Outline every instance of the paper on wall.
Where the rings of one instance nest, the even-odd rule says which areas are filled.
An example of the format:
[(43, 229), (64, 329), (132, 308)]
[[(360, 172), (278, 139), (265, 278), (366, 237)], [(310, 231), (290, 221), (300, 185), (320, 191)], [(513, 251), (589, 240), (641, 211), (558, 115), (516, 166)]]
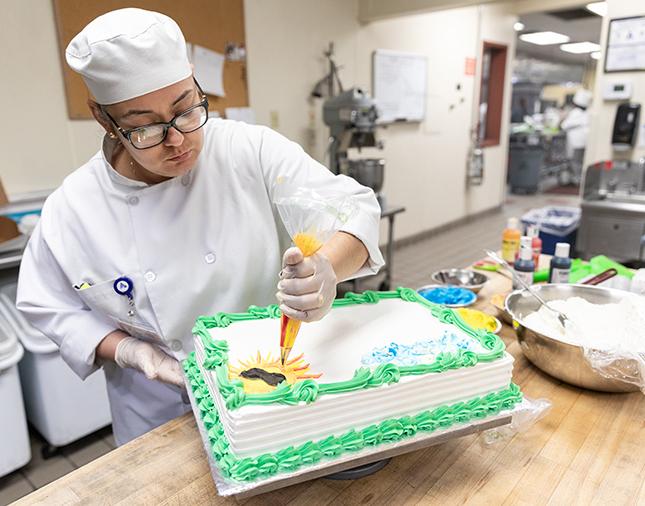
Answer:
[(193, 43), (193, 48), (192, 52), (195, 77), (205, 93), (218, 96), (224, 97), (225, 93), (223, 83), (223, 75), (225, 56), (221, 54)]
[(245, 122), (245, 123), (254, 124), (256, 123), (255, 116), (253, 109), (246, 107), (239, 107), (235, 108), (226, 108), (225, 111), (226, 118), (228, 119)]
[(194, 62), (193, 61), (193, 47), (192, 43), (186, 42), (186, 49), (187, 57), (190, 63)]

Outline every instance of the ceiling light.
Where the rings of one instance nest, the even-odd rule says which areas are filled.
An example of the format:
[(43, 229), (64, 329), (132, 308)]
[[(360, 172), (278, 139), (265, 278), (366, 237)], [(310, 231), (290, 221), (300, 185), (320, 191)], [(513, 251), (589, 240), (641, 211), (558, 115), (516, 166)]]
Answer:
[(590, 3), (586, 5), (587, 10), (588, 10), (599, 16), (603, 17), (607, 15), (607, 1), (602, 1), (600, 2), (596, 2)]
[(570, 38), (567, 36), (559, 33), (548, 31), (542, 32), (537, 32), (525, 34), (520, 35), (520, 40), (534, 44), (539, 45), (545, 45), (560, 44), (564, 43), (569, 42)]
[(601, 49), (599, 45), (595, 43), (589, 42), (580, 42), (576, 43), (564, 44), (560, 46), (561, 50), (569, 53), (578, 54), (582, 54), (595, 52)]
[(518, 32), (524, 30), (525, 26), (524, 23), (517, 21), (519, 22), (515, 22), (513, 26), (514, 30)]
[(595, 59), (596, 60), (600, 60), (602, 55), (601, 52), (602, 51), (596, 51), (591, 53), (590, 54), (591, 58)]

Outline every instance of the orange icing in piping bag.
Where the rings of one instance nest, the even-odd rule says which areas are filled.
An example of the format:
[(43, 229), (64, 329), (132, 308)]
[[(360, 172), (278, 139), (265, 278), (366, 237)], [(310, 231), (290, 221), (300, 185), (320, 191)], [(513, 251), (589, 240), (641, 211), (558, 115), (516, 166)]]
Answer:
[[(280, 346), (281, 356), (281, 363), (284, 365), (292, 349), (301, 326), (301, 321), (292, 319), (283, 314), (281, 318)], [(302, 232), (296, 234), (293, 238), (294, 243), (301, 251), (304, 257), (311, 256), (322, 247), (323, 243), (311, 233)]]

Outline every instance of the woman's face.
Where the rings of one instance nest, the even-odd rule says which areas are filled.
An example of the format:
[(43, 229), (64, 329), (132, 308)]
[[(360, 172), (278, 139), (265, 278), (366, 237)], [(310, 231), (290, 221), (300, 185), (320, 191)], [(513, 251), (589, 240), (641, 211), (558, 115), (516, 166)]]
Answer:
[[(160, 122), (169, 122), (176, 116), (202, 101), (202, 97), (192, 77), (145, 95), (112, 105), (102, 107), (124, 131)], [(107, 126), (101, 121), (108, 131), (116, 133), (129, 155), (143, 168), (161, 180), (183, 175), (193, 167), (203, 146), (203, 132), (202, 128), (189, 133), (181, 133), (175, 128), (169, 128), (165, 139), (161, 144), (144, 149), (137, 149), (125, 138), (110, 121)]]

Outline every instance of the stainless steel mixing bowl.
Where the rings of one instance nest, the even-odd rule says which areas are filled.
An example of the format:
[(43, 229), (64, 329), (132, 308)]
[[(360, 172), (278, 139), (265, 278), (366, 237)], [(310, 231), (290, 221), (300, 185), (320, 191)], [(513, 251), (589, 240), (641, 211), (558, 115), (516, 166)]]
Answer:
[(487, 276), (481, 273), (466, 269), (445, 269), (434, 272), (431, 277), (434, 282), (445, 285), (457, 286), (466, 288), (476, 293), (478, 293), (489, 279)]
[[(626, 392), (639, 390), (635, 385), (617, 380), (605, 378), (592, 368), (584, 356), (583, 347), (568, 344), (526, 327), (523, 322), (526, 316), (538, 310), (540, 305), (535, 298), (518, 290), (508, 295), (505, 305), (506, 309), (512, 316), (516, 323), (516, 332), (521, 349), (527, 358), (537, 367), (554, 377), (571, 384), (588, 389), (610, 392)], [(623, 298), (631, 295), (627, 292), (593, 286), (577, 285), (536, 285), (532, 287), (546, 301), (566, 299), (577, 296), (595, 304), (617, 303)]]

